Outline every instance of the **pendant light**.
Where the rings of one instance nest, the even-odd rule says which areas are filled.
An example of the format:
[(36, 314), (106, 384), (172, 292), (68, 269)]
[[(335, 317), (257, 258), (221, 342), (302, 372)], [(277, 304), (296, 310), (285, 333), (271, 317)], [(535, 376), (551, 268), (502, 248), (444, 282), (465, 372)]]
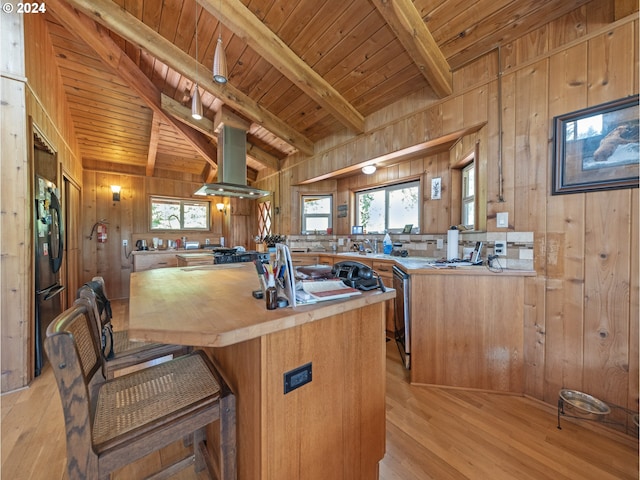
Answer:
[[(214, 54), (213, 67), (213, 77), (214, 81), (220, 84), (226, 84), (228, 77), (226, 57), (223, 44), (221, 35), (222, 27), (221, 21), (219, 21), (220, 30), (218, 39)], [(222, 0), (220, 2), (220, 12), (222, 8)]]
[(196, 50), (195, 54), (196, 60), (196, 79), (194, 92), (192, 98), (192, 117), (196, 120), (202, 119), (203, 115), (203, 108), (202, 104), (198, 85), (197, 81), (198, 73), (198, 65), (199, 61), (198, 50), (198, 18), (197, 14), (198, 8), (198, 4), (196, 0), (195, 5), (195, 44)]
[(213, 70), (213, 78), (217, 83), (224, 84), (227, 82), (227, 69), (226, 56), (223, 45), (222, 40), (221, 34), (220, 33), (217, 43), (214, 55)]

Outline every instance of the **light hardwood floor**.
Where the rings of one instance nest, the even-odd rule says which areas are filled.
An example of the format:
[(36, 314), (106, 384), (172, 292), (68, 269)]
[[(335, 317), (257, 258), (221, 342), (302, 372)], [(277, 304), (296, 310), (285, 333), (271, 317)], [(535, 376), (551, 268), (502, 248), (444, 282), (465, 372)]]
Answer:
[[(584, 422), (562, 421), (562, 431), (556, 428), (556, 411), (552, 407), (518, 396), (409, 385), (395, 345), (389, 341), (387, 348), (387, 452), (380, 466), (380, 480), (421, 480), (476, 479), (480, 480), (569, 479), (593, 480), (638, 479), (638, 445), (637, 438), (600, 429)], [(1, 479), (25, 479), (52, 480), (65, 479), (65, 441), (62, 411), (52, 371), (48, 367), (29, 388), (1, 396)], [(115, 480), (129, 480), (143, 477), (183, 453), (182, 445), (178, 443), (114, 474)], [(114, 301), (114, 324), (127, 317), (127, 303)], [(190, 468), (171, 478), (178, 480), (199, 479)]]

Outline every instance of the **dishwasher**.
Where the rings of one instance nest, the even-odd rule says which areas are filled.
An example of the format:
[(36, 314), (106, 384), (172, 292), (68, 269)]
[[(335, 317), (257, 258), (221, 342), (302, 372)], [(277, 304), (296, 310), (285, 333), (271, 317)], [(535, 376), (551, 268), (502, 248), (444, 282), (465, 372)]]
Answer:
[(411, 310), (410, 297), (410, 275), (395, 265), (393, 267), (393, 287), (396, 291), (394, 318), (394, 334), (403, 364), (406, 369), (410, 369), (410, 353), (411, 349), (410, 342)]

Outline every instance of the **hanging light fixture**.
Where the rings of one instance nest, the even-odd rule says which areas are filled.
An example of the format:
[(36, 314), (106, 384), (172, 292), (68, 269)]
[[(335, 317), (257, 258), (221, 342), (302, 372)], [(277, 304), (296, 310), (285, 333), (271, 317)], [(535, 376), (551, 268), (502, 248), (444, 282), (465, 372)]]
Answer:
[(196, 82), (194, 93), (192, 99), (192, 118), (198, 120), (202, 119), (203, 113), (203, 108), (200, 95), (199, 90), (198, 84)]
[[(222, 29), (222, 25), (220, 21), (220, 29), (219, 36), (215, 50), (214, 54), (213, 67), (213, 77), (214, 81), (220, 84), (226, 84), (228, 79), (226, 56), (223, 45), (221, 33)], [(220, 12), (222, 8), (222, 0), (220, 2)]]
[(194, 92), (192, 98), (192, 118), (198, 120), (202, 119), (203, 113), (203, 108), (200, 95), (198, 84), (197, 82), (199, 57), (198, 52), (198, 23), (197, 10), (198, 4), (196, 0), (195, 5), (195, 44), (196, 50), (195, 54), (196, 60), (196, 79)]
[(221, 34), (220, 33), (217, 43), (214, 55), (213, 68), (213, 79), (218, 83), (223, 84), (227, 83), (227, 69), (226, 56), (223, 45), (222, 40)]

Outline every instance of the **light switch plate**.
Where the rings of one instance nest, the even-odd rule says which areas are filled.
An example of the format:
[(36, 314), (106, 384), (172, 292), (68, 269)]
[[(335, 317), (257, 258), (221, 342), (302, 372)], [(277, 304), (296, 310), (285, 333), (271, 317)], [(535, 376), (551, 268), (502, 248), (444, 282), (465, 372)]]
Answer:
[(496, 217), (497, 223), (497, 227), (500, 228), (507, 228), (508, 226), (508, 212), (498, 212)]
[(436, 242), (436, 248), (438, 249), (442, 249), (444, 248), (444, 244), (443, 239), (437, 239)]

